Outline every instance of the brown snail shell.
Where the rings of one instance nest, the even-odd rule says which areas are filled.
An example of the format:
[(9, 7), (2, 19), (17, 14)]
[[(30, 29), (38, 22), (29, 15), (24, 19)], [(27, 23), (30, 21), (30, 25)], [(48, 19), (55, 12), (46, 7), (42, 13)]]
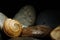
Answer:
[(52, 39), (59, 40), (60, 40), (60, 26), (57, 27), (53, 30), (52, 30), (50, 34), (52, 38)]
[(23, 28), (22, 36), (26, 36), (37, 37), (43, 37), (47, 35), (47, 33), (48, 35), (51, 30), (52, 29), (48, 27), (50, 26), (40, 25), (36, 25), (38, 26), (26, 27), (28, 28)]
[(3, 29), (7, 36), (8, 35), (10, 37), (17, 37), (21, 34), (22, 28), (22, 26), (18, 21), (10, 19), (6, 19), (5, 23), (4, 21), (4, 25)]

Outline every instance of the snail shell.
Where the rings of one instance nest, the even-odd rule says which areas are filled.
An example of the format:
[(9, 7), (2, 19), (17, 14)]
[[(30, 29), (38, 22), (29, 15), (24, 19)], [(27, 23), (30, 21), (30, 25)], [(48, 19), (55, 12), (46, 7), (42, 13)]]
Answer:
[(19, 11), (14, 17), (14, 19), (18, 20), (23, 26), (23, 27), (27, 27), (34, 24), (35, 20), (35, 11), (34, 7), (30, 5), (25, 5), (27, 6), (22, 7)]
[(7, 16), (5, 16), (1, 11), (0, 13), (0, 30), (2, 30), (4, 22), (7, 18)]
[(52, 39), (59, 40), (60, 40), (60, 26), (57, 27), (53, 30), (52, 30), (50, 34), (52, 38)]
[(38, 26), (26, 27), (28, 28), (23, 28), (22, 36), (26, 36), (37, 37), (43, 37), (47, 35), (48, 35), (51, 30), (52, 29), (47, 26), (43, 25), (36, 25)]
[(22, 26), (18, 21), (10, 19), (6, 19), (5, 23), (4, 21), (4, 25), (3, 29), (6, 35), (8, 35), (10, 37), (17, 37), (21, 34), (22, 28)]

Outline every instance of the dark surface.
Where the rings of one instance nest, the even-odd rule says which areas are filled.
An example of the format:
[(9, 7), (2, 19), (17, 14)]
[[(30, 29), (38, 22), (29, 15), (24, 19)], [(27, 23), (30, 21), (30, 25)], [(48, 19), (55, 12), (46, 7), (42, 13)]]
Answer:
[[(2, 1), (0, 1), (0, 3), (1, 5), (0, 5), (0, 12), (3, 12), (5, 15), (8, 16), (9, 18), (13, 18), (15, 14), (18, 12), (19, 9), (21, 9), (23, 6), (25, 6), (25, 5), (31, 5), (34, 6), (35, 9), (36, 11), (36, 22), (35, 23), (37, 25), (37, 24), (45, 24), (45, 25), (48, 25), (51, 26), (52, 28), (55, 28), (58, 25), (60, 24), (60, 15), (59, 14), (60, 14), (60, 10), (57, 7), (56, 8), (54, 8), (55, 6), (60, 6), (56, 4), (56, 2), (53, 1), (48, 1), (46, 0), (44, 1), (42, 0), (43, 1), (35, 0), (34, 2), (33, 0), (18, 0), (16, 1), (16, 0), (14, 0), (12, 1), (12, 0), (9, 0), (7, 1), (6, 0), (4, 1), (2, 0)], [(2, 36), (2, 39), (5, 40), (5, 39), (7, 40), (9, 37), (7, 37), (3, 32), (0, 32)], [(44, 37), (43, 40), (47, 39), (46, 40), (50, 40), (50, 37)], [(48, 20), (48, 21), (43, 21), (43, 18), (44, 20)], [(47, 12), (46, 9), (48, 9)], [(48, 10), (50, 10), (48, 11)], [(42, 16), (44, 16), (42, 17)], [(54, 3), (53, 3), (54, 2)], [(57, 9), (56, 8), (57, 8)], [(46, 11), (46, 12), (45, 11)], [(59, 13), (59, 14), (58, 14)], [(39, 17), (40, 16), (40, 17)]]
[[(8, 1), (6, 0), (4, 1), (2, 0), (0, 1), (0, 11), (7, 15), (8, 17), (13, 17), (15, 15), (15, 13), (17, 13), (19, 9), (21, 9), (22, 6), (24, 6), (24, 5), (31, 5), (35, 7), (37, 15), (41, 11), (46, 9), (56, 9), (57, 7), (56, 6), (59, 6), (59, 5), (57, 5), (58, 3), (55, 3), (55, 2), (50, 0), (50, 1), (47, 1), (47, 0), (9, 0)], [(57, 1), (56, 1), (57, 2)], [(53, 3), (54, 2), (54, 3)], [(56, 8), (55, 7), (56, 7)]]
[[(31, 37), (17, 37), (17, 38), (12, 38), (8, 40), (39, 40), (39, 39), (36, 39)], [(41, 39), (40, 40), (41, 40)]]
[(38, 16), (36, 20), (38, 20), (36, 22), (37, 26), (38, 24), (47, 25), (53, 28), (54, 28), (59, 25), (60, 25), (60, 21), (58, 20), (60, 20), (59, 16), (60, 18), (59, 12), (60, 14), (60, 11), (56, 9), (55, 10), (53, 9), (46, 9), (48, 10), (44, 10), (42, 13), (41, 11), (39, 15), (38, 13)]

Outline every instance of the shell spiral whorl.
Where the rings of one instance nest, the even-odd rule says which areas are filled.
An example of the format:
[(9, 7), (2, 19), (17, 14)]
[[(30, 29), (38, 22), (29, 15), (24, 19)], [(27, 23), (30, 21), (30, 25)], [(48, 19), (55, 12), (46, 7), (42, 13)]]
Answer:
[(10, 37), (18, 37), (20, 34), (22, 30), (22, 26), (18, 21), (10, 19), (6, 19), (5, 23), (4, 21), (4, 25), (3, 29), (6, 34)]

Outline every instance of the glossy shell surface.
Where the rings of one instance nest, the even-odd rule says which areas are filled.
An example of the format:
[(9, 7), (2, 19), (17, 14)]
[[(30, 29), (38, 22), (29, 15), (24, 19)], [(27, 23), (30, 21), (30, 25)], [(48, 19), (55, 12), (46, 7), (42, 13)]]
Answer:
[(41, 25), (36, 25), (38, 26), (26, 27), (28, 28), (23, 28), (22, 36), (26, 36), (30, 37), (28, 36), (35, 37), (43, 37), (47, 35), (48, 35), (51, 30), (52, 29), (47, 27), (49, 26)]
[(21, 34), (22, 28), (22, 26), (18, 21), (10, 19), (6, 19), (5, 23), (4, 21), (4, 25), (3, 29), (6, 35), (8, 35), (10, 37), (17, 37)]

